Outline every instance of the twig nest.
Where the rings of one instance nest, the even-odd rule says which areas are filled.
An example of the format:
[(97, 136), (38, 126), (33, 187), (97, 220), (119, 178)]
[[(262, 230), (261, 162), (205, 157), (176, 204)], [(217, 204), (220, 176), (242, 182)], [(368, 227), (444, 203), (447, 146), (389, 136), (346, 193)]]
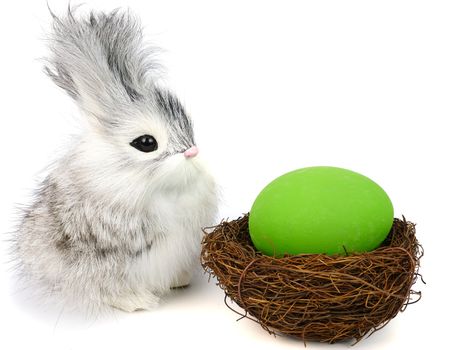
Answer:
[(370, 252), (345, 256), (335, 255), (312, 254), (289, 256), (278, 258), (267, 256), (255, 250), (248, 233), (248, 214), (233, 221), (225, 221), (205, 232), (202, 247), (201, 259), (204, 269), (218, 279), (218, 284), (233, 301), (246, 311), (243, 316), (254, 320), (270, 333), (284, 334), (299, 338), (305, 341), (310, 340), (333, 343), (337, 341), (354, 339), (358, 341), (368, 334), (380, 329), (408, 305), (419, 300), (421, 294), (411, 289), (418, 275), (419, 260), (423, 254), (415, 236), (415, 224), (405, 220), (395, 219), (390, 233), (380, 247)]

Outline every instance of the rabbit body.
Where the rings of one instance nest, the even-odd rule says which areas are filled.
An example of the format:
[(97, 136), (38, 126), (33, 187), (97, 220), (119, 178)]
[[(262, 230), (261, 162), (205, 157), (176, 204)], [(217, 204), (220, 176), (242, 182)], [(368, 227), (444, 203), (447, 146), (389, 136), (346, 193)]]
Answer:
[(25, 212), (15, 238), (15, 254), (24, 276), (61, 296), (64, 301), (92, 308), (110, 305), (126, 311), (151, 308), (157, 305), (159, 298), (171, 288), (188, 284), (194, 267), (199, 260), (202, 228), (213, 224), (217, 213), (216, 183), (197, 156), (191, 121), (177, 98), (167, 90), (157, 87), (154, 76), (157, 67), (150, 59), (150, 49), (142, 44), (141, 29), (136, 19), (128, 13), (90, 14), (86, 19), (77, 19), (71, 9), (65, 18), (54, 17), (54, 32), (51, 47), (52, 55), (45, 69), (48, 75), (76, 101), (85, 119), (85, 130), (63, 158), (57, 161), (37, 192), (36, 200)]

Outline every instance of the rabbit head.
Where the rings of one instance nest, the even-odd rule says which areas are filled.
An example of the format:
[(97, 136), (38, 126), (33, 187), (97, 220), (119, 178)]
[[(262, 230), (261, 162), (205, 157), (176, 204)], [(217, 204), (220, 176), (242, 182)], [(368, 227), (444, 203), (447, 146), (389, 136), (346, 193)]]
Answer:
[(74, 10), (69, 10), (67, 17), (59, 18), (53, 15), (53, 35), (50, 42), (51, 57), (47, 61), (45, 71), (51, 79), (74, 99), (82, 111), (87, 127), (70, 161), (75, 163), (70, 169), (79, 169), (78, 181), (103, 192), (116, 191), (127, 200), (129, 195), (150, 193), (151, 189), (175, 189), (181, 186), (188, 186), (199, 176), (204, 176), (203, 168), (196, 156), (197, 150), (194, 139), (192, 122), (179, 100), (169, 91), (156, 85), (160, 68), (153, 58), (155, 49), (144, 44), (141, 27), (137, 19), (129, 12), (115, 11), (109, 14), (90, 14), (79, 19)]

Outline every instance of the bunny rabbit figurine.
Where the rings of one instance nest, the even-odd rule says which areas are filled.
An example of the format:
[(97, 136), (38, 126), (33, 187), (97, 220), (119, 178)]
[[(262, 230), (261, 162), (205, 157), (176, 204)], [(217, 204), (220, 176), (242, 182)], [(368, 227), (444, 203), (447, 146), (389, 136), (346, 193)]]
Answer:
[(108, 13), (90, 13), (80, 17), (70, 8), (64, 17), (53, 16), (53, 31), (50, 43), (51, 56), (44, 67), (47, 75), (75, 101), (81, 110), (85, 121), (84, 130), (65, 156), (58, 160), (39, 188), (35, 202), (27, 208), (15, 235), (14, 253), (23, 275), (61, 296), (60, 300), (95, 308), (109, 305), (127, 311), (154, 308), (162, 296), (173, 287), (187, 285), (199, 257), (202, 228), (213, 224), (217, 214), (217, 194), (215, 182), (199, 159), (191, 121), (177, 97), (155, 83), (159, 66), (151, 59), (154, 50), (143, 44), (140, 23), (131, 13), (118, 10)]

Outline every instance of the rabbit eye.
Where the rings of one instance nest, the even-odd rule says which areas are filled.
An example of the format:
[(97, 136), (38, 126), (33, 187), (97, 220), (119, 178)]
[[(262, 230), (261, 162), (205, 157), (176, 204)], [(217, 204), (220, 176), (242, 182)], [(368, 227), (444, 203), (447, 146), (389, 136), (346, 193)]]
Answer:
[(135, 139), (130, 143), (131, 146), (139, 150), (139, 151), (148, 153), (157, 150), (158, 146), (156, 139), (153, 136), (149, 135), (142, 135)]

